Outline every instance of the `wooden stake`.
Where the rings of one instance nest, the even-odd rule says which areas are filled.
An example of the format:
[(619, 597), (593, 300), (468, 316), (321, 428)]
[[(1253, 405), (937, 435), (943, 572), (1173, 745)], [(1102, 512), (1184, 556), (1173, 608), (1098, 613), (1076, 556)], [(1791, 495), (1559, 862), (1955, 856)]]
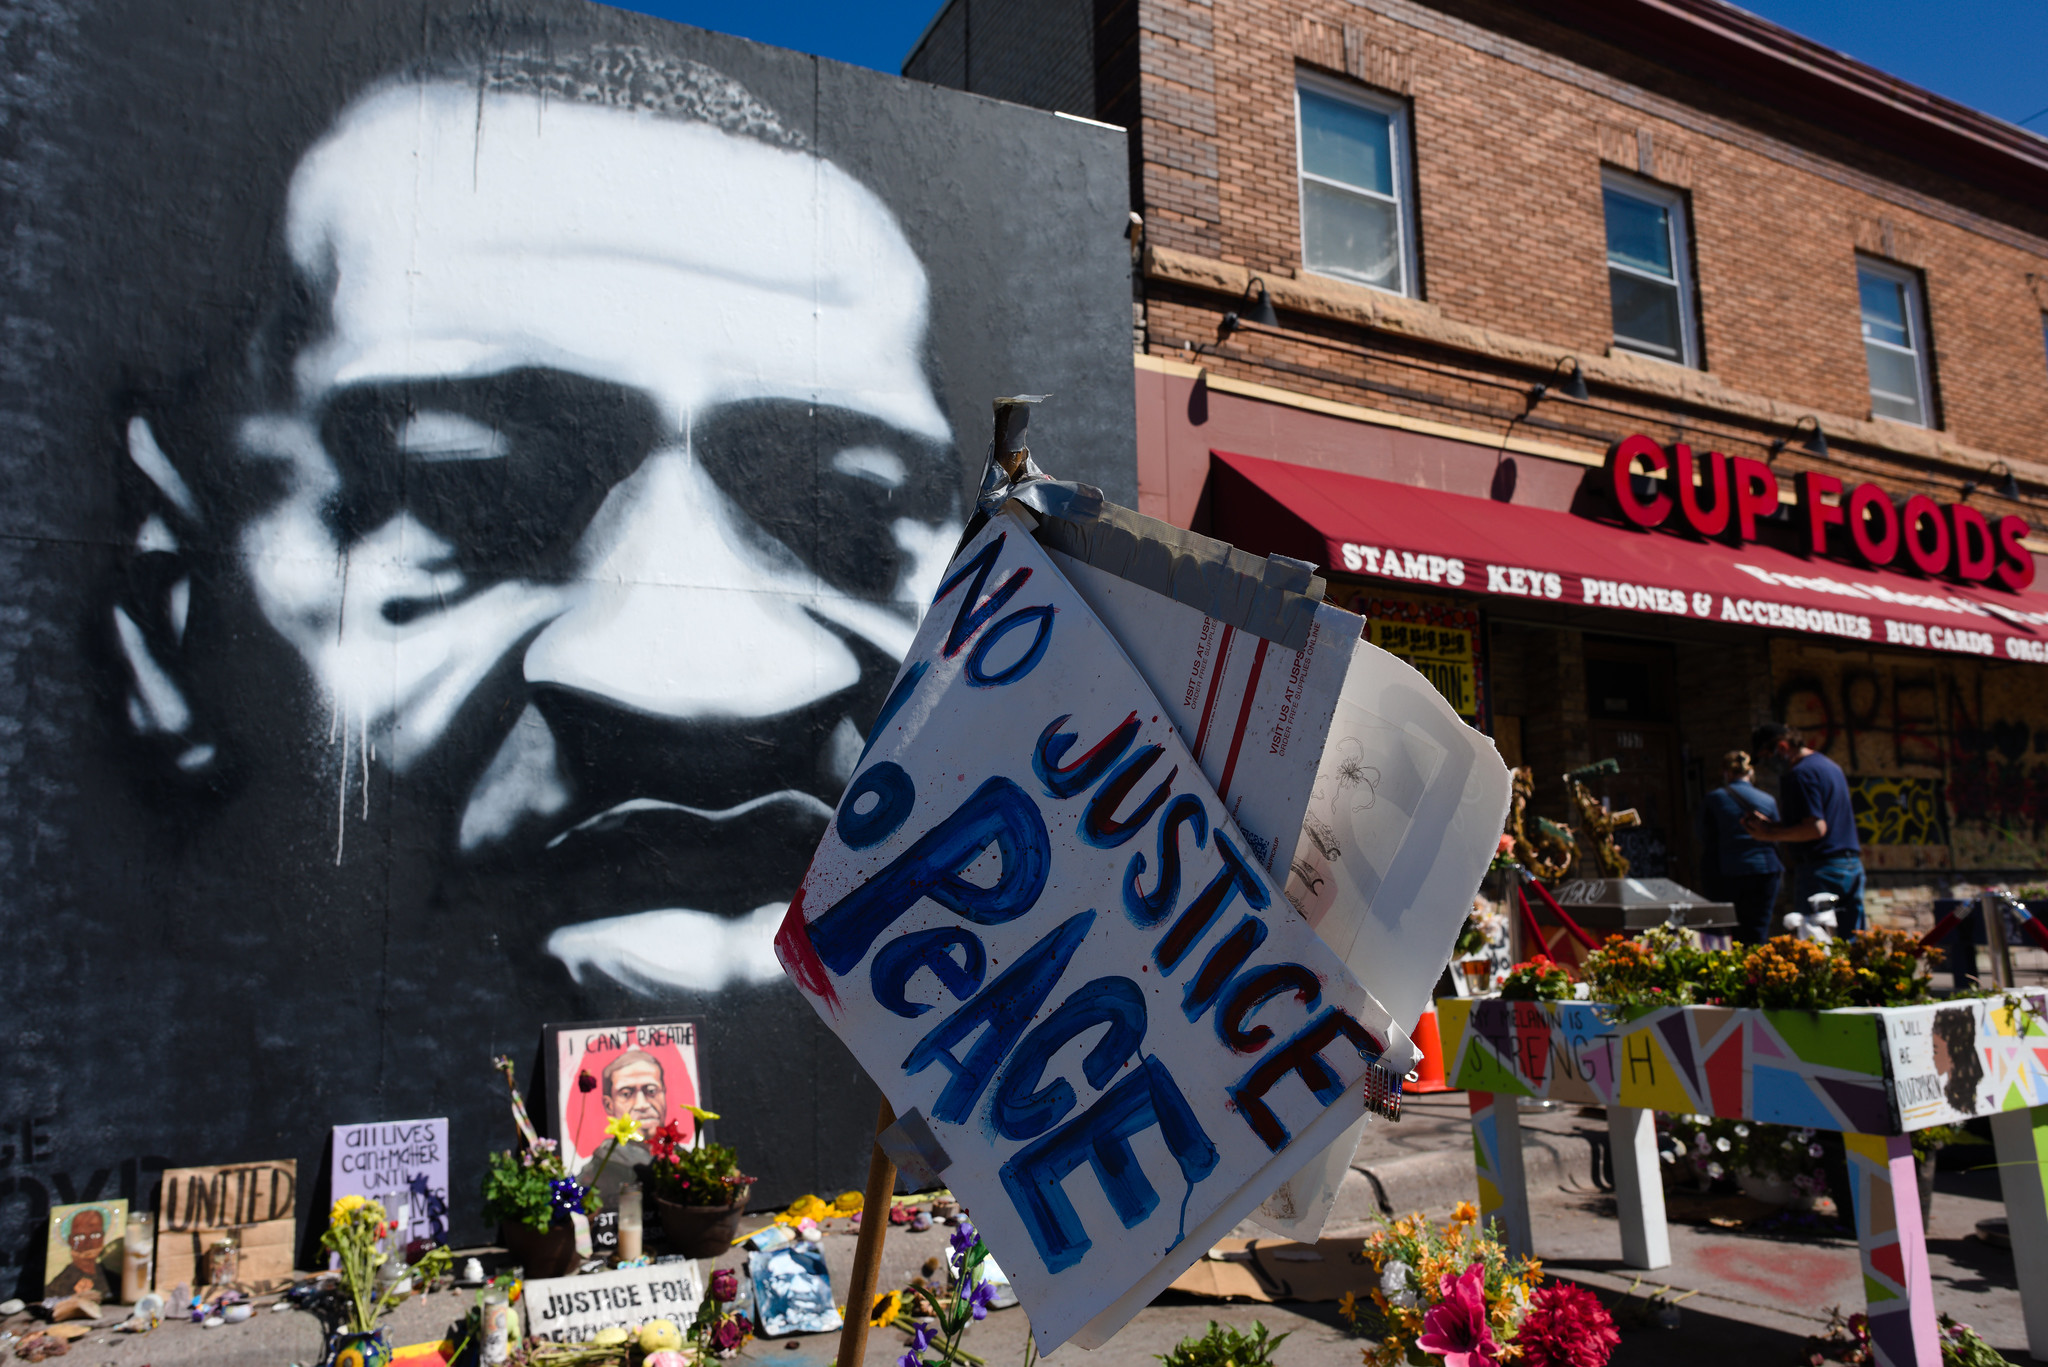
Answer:
[[(871, 1311), (875, 1297), (896, 1176), (895, 1166), (877, 1142), (873, 1147), (863, 1204), (861, 1224), (846, 1304), (836, 1367), (859, 1367), (863, 1361)], [(896, 1117), (886, 1097), (880, 1104), (876, 1125), (877, 1136), (896, 1122)]]

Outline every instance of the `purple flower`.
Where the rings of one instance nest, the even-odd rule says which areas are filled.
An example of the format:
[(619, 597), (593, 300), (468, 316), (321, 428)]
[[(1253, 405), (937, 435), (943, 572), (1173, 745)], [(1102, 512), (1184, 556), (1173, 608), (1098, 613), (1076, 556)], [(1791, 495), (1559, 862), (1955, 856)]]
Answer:
[(962, 1216), (950, 1237), (949, 1245), (956, 1258), (963, 1256), (972, 1248), (978, 1237), (976, 1229), (966, 1217)]
[(983, 1281), (974, 1288), (969, 1298), (972, 1317), (975, 1321), (984, 1320), (996, 1297), (996, 1292), (993, 1282)]
[(713, 1300), (721, 1304), (733, 1301), (738, 1295), (738, 1280), (736, 1271), (731, 1268), (720, 1268), (712, 1274), (709, 1285), (709, 1293)]
[(902, 1355), (898, 1360), (898, 1367), (922, 1367), (917, 1351), (913, 1349)]
[(930, 1344), (935, 1336), (934, 1326), (919, 1320), (913, 1324), (910, 1357), (914, 1357), (925, 1350)]
[(583, 1210), (585, 1189), (575, 1178), (564, 1177), (551, 1180), (551, 1204), (556, 1215), (566, 1219)]

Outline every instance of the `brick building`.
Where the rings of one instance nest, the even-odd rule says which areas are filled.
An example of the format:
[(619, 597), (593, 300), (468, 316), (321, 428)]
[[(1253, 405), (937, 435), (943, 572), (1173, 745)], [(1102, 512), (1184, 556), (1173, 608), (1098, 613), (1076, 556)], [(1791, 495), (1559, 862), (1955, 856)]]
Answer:
[(1905, 84), (1716, 0), (949, 0), (905, 64), (905, 74), (1130, 128), (1141, 508), (1159, 517), (1325, 565), (1337, 599), (1368, 614), (1374, 638), (1409, 652), (1538, 784), (1537, 809), (1561, 818), (1563, 771), (1609, 755), (1623, 764), (1605, 796), (1645, 817), (1623, 842), (1638, 871), (1697, 882), (1692, 818), (1726, 751), (1772, 714), (1800, 725), (1851, 774), (1879, 923), (1925, 924), (1932, 900), (1993, 883), (2038, 884), (2048, 864), (2048, 596), (2031, 588), (2048, 476), (2037, 435), (2048, 427), (2048, 141)]

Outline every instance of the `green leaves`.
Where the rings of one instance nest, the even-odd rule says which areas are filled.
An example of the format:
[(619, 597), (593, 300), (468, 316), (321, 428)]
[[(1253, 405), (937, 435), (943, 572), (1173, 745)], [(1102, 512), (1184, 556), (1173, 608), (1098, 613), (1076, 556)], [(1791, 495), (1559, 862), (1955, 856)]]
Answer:
[(1272, 1355), (1291, 1332), (1272, 1337), (1262, 1322), (1255, 1321), (1249, 1335), (1211, 1321), (1205, 1335), (1183, 1339), (1169, 1354), (1154, 1355), (1168, 1367), (1271, 1367)]

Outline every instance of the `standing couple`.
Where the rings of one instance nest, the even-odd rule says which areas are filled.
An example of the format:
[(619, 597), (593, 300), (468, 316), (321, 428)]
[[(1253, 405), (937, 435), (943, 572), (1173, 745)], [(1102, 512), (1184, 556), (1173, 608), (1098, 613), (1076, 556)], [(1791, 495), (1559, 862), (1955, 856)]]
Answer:
[(1783, 869), (1776, 846), (1791, 845), (1796, 852), (1795, 905), (1803, 909), (1815, 893), (1835, 894), (1838, 934), (1864, 929), (1863, 893), (1865, 874), (1846, 776), (1835, 762), (1806, 746), (1798, 730), (1774, 721), (1755, 729), (1750, 749), (1763, 764), (1779, 773), (1780, 796), (1775, 799), (1755, 786), (1751, 753), (1733, 749), (1724, 757), (1723, 784), (1707, 795), (1701, 818), (1702, 868), (1737, 912), (1736, 938), (1743, 943), (1759, 943), (1770, 937)]

